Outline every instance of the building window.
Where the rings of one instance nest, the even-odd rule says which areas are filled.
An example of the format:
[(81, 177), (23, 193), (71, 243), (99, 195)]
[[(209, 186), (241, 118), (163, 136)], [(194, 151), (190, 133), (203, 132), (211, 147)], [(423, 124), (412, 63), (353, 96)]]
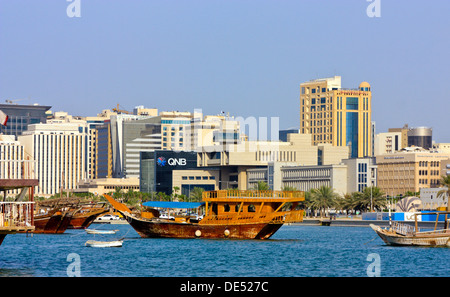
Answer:
[(358, 110), (358, 97), (347, 97), (346, 99), (347, 103), (346, 106), (347, 110)]

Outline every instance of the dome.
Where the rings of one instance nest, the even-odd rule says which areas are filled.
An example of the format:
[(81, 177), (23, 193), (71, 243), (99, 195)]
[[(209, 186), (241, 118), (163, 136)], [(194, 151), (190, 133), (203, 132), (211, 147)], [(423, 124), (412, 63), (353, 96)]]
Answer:
[(371, 86), (370, 85), (368, 82), (362, 82), (359, 86), (359, 90), (364, 91), (370, 91)]

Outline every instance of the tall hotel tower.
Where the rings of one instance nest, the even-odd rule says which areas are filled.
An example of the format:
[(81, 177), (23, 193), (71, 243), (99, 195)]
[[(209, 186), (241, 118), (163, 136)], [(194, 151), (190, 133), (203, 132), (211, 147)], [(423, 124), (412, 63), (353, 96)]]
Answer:
[(329, 143), (335, 146), (349, 146), (350, 157), (354, 158), (372, 156), (371, 110), (371, 88), (368, 82), (361, 83), (358, 89), (341, 89), (341, 76), (333, 76), (335, 77), (314, 80), (300, 84), (300, 133), (307, 134), (312, 134), (312, 140), (314, 145), (324, 143)]

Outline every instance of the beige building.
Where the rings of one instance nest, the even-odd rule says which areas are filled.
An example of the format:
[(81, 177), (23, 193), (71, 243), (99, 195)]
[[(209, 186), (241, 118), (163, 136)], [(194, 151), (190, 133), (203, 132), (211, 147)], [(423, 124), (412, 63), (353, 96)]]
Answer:
[(434, 143), (432, 146), (431, 150), (434, 151), (441, 153), (446, 153), (450, 154), (450, 143)]
[(371, 104), (372, 96), (370, 83), (365, 82), (361, 83), (357, 89), (345, 89), (341, 88), (341, 76), (335, 76), (331, 78), (317, 79), (300, 84), (300, 133), (308, 134), (312, 135), (313, 144), (317, 144), (328, 143), (334, 146), (346, 146), (350, 148), (350, 157), (354, 158), (372, 156), (372, 137)]
[(380, 133), (375, 135), (374, 146), (374, 156), (378, 155), (396, 153), (394, 152), (399, 151), (404, 147), (402, 142), (403, 136), (401, 132), (389, 132), (387, 133)]
[(441, 163), (441, 167), (440, 176), (446, 176), (450, 175), (450, 159), (448, 160), (443, 160)]
[(201, 148), (205, 146), (211, 146), (223, 144), (238, 144), (241, 140), (240, 127), (240, 123), (232, 117), (220, 115), (213, 116), (211, 115), (204, 116), (200, 113), (194, 113), (194, 118), (189, 127), (186, 127), (184, 136), (185, 142), (185, 149), (192, 151), (201, 151)]
[(395, 133), (393, 132), (400, 133), (401, 137), (400, 143), (401, 141), (401, 148), (398, 150), (408, 147), (408, 134), (409, 128), (408, 124), (405, 124), (403, 128), (389, 128), (388, 131), (389, 132)]
[(189, 197), (189, 193), (196, 187), (200, 187), (204, 189), (213, 190), (218, 190), (220, 182), (220, 170), (202, 170), (174, 170), (172, 177), (172, 183), (173, 187), (178, 187), (180, 190), (179, 194), (185, 195)]
[(89, 179), (83, 180), (78, 183), (77, 189), (74, 190), (74, 192), (81, 193), (92, 193), (96, 195), (101, 195), (116, 191), (116, 187), (117, 188), (124, 192), (128, 192), (130, 190), (139, 191), (139, 178), (101, 178), (97, 179)]
[(198, 153), (197, 163), (199, 167), (220, 167), (221, 171), (221, 189), (236, 187), (242, 190), (246, 190), (248, 186), (247, 177), (247, 170), (251, 169), (267, 167), (269, 163), (276, 162), (287, 162), (300, 166), (315, 166), (319, 164), (324, 165), (337, 164), (343, 159), (348, 158), (348, 147), (338, 148), (331, 146), (314, 146), (311, 142), (311, 135), (307, 134), (288, 134), (287, 142), (253, 141), (245, 141), (238, 144), (226, 145), (219, 145), (208, 147), (203, 147), (201, 152)]
[(376, 156), (376, 162), (378, 169), (377, 183), (379, 188), (388, 195), (395, 195), (404, 194), (408, 191), (413, 192), (420, 192), (420, 188), (429, 188), (438, 187), (441, 176), (441, 164), (450, 158), (450, 154), (440, 153), (435, 153), (425, 150), (419, 151), (414, 150), (407, 152), (401, 152), (393, 154), (388, 154)]

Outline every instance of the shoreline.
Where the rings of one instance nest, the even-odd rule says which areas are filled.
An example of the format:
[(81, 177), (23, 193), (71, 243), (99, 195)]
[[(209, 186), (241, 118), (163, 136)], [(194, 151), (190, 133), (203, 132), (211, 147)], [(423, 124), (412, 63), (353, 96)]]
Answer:
[[(323, 221), (331, 223), (323, 226), (326, 227), (370, 227), (370, 223), (382, 227), (389, 227), (389, 220), (363, 220), (360, 218), (338, 218), (331, 220), (331, 222), (329, 218), (303, 218), (303, 222), (297, 223), (288, 223), (283, 225), (290, 226), (288, 225), (297, 226), (321, 226)], [(118, 224), (128, 224), (127, 220), (107, 221), (99, 221), (95, 220), (92, 224), (109, 224), (113, 225)], [(436, 222), (432, 221), (419, 221), (417, 225), (421, 228), (434, 228)], [(412, 226), (414, 226), (414, 221), (398, 221)], [(444, 222), (438, 222), (438, 227), (443, 228), (444, 226)], [(394, 222), (394, 220), (391, 221)]]
[[(299, 223), (293, 223), (288, 225), (303, 226), (320, 226), (323, 221), (331, 223), (328, 225), (323, 227), (371, 227), (368, 225), (373, 224), (382, 227), (389, 227), (389, 220), (364, 220), (356, 218), (348, 219), (337, 218), (330, 221), (330, 218), (303, 218), (303, 222)], [(421, 228), (434, 228), (436, 222), (426, 221), (419, 221), (417, 225)], [(413, 221), (398, 221), (412, 226), (416, 223)], [(443, 228), (445, 222), (438, 222), (438, 227)]]

